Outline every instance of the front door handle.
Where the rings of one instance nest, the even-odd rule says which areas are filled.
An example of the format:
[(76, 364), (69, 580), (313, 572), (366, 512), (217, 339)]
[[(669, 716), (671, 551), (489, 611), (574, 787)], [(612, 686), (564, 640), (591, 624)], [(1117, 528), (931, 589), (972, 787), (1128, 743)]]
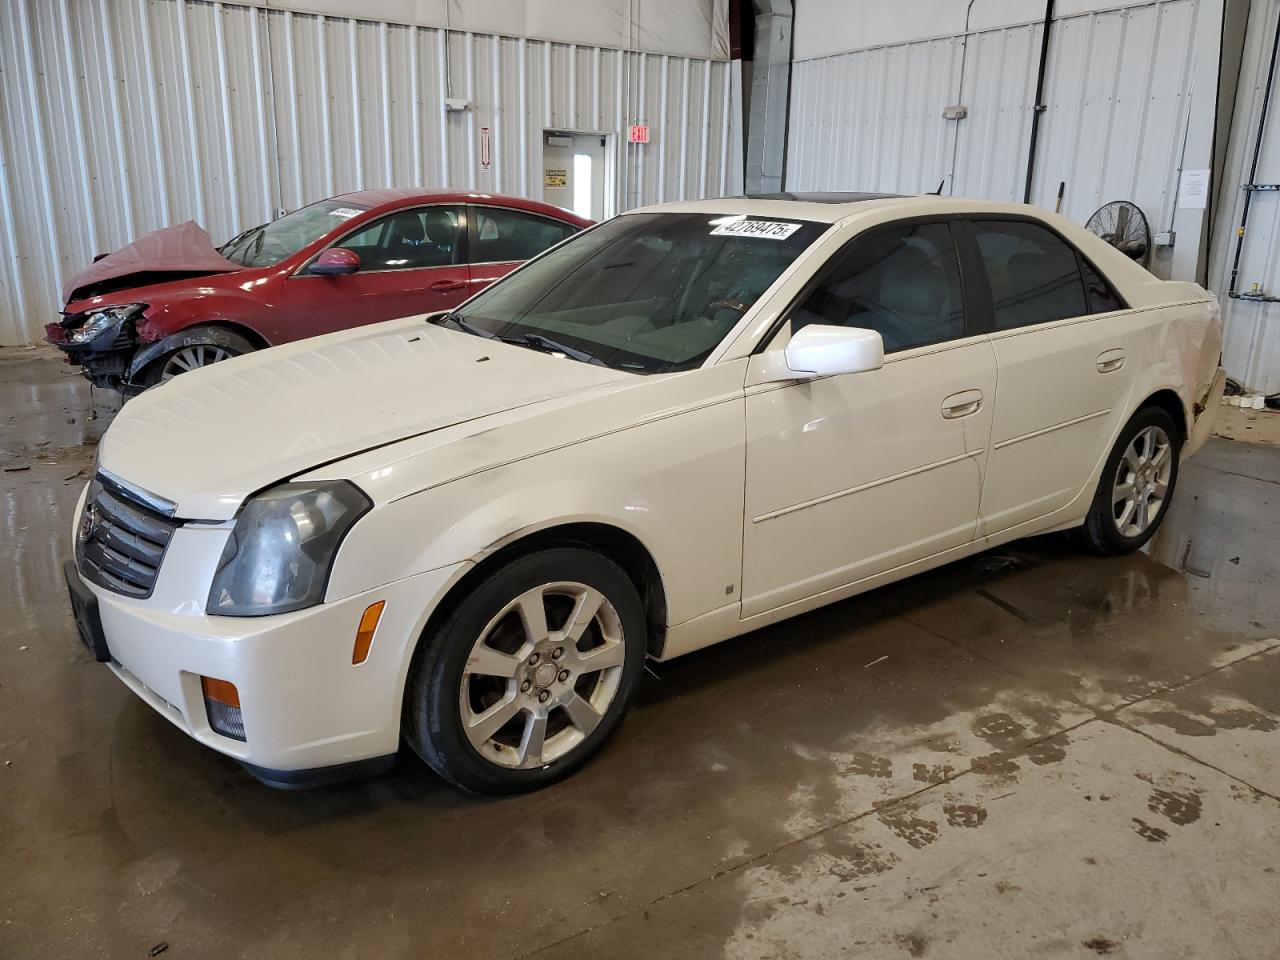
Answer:
[(438, 280), (429, 285), (430, 290), (436, 292), (452, 292), (462, 289), (466, 286), (466, 282), (455, 280)]
[(943, 417), (947, 419), (954, 419), (966, 417), (978, 412), (984, 399), (982, 391), (977, 389), (971, 389), (947, 396), (943, 401), (941, 411)]
[(1107, 373), (1119, 370), (1124, 364), (1126, 356), (1124, 350), (1120, 348), (1112, 348), (1100, 353), (1097, 359), (1097, 368), (1100, 373)]

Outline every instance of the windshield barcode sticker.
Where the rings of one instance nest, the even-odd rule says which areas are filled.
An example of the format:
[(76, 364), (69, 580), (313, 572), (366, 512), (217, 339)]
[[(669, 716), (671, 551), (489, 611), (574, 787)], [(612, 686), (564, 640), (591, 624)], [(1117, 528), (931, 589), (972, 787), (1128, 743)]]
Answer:
[(782, 240), (787, 238), (800, 228), (801, 224), (781, 222), (743, 219), (720, 225), (711, 231), (711, 235), (749, 237), (776, 240)]
[(353, 208), (338, 208), (330, 211), (330, 215), (347, 219), (358, 215), (363, 211)]

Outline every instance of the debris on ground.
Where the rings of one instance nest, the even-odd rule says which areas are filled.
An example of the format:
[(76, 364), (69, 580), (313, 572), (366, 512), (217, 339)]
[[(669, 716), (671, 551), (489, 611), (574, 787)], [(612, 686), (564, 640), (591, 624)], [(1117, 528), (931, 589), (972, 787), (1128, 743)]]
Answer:
[(147, 955), (152, 958), (157, 957), (169, 949), (169, 943), (161, 941), (150, 948)]
[(889, 659), (888, 655), (884, 655), (864, 665), (864, 669)]
[(18, 465), (16, 466), (7, 466), (2, 469), (7, 473), (27, 471), (31, 469), (30, 465)]

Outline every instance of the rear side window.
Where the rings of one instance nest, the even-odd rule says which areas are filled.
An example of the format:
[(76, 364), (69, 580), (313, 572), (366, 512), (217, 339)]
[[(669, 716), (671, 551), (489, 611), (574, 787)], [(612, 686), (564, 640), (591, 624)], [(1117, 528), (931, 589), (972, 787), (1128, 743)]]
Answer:
[(887, 353), (965, 337), (963, 298), (957, 254), (950, 227), (944, 223), (920, 223), (891, 228), (854, 241), (834, 258), (826, 276), (792, 316), (793, 333), (808, 324), (825, 324), (872, 329), (881, 333)]
[(971, 226), (989, 278), (996, 330), (1006, 330), (1095, 313), (1086, 300), (1085, 288), (1075, 250), (1050, 230), (1026, 221), (973, 221)]
[(1126, 306), (1109, 282), (1090, 264), (1082, 259), (1081, 263), (1083, 271), (1090, 313), (1104, 313), (1119, 310), (1126, 309)]
[(470, 259), (473, 263), (509, 262), (528, 260), (576, 232), (578, 228), (565, 223), (530, 214), (499, 208), (472, 207), (475, 234)]

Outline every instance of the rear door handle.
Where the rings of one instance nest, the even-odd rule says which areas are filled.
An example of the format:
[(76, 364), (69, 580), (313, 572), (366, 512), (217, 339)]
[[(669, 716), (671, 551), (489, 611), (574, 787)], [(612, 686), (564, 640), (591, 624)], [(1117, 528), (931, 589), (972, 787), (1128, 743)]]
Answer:
[(439, 280), (429, 284), (429, 290), (437, 292), (452, 292), (462, 289), (466, 286), (466, 282), (455, 280)]
[(1100, 373), (1107, 373), (1119, 370), (1124, 364), (1126, 356), (1124, 350), (1120, 348), (1112, 348), (1100, 353), (1097, 359), (1097, 368)]
[(977, 412), (981, 407), (984, 398), (981, 390), (971, 389), (947, 396), (943, 401), (941, 411), (943, 417), (947, 419), (955, 419), (969, 416)]

